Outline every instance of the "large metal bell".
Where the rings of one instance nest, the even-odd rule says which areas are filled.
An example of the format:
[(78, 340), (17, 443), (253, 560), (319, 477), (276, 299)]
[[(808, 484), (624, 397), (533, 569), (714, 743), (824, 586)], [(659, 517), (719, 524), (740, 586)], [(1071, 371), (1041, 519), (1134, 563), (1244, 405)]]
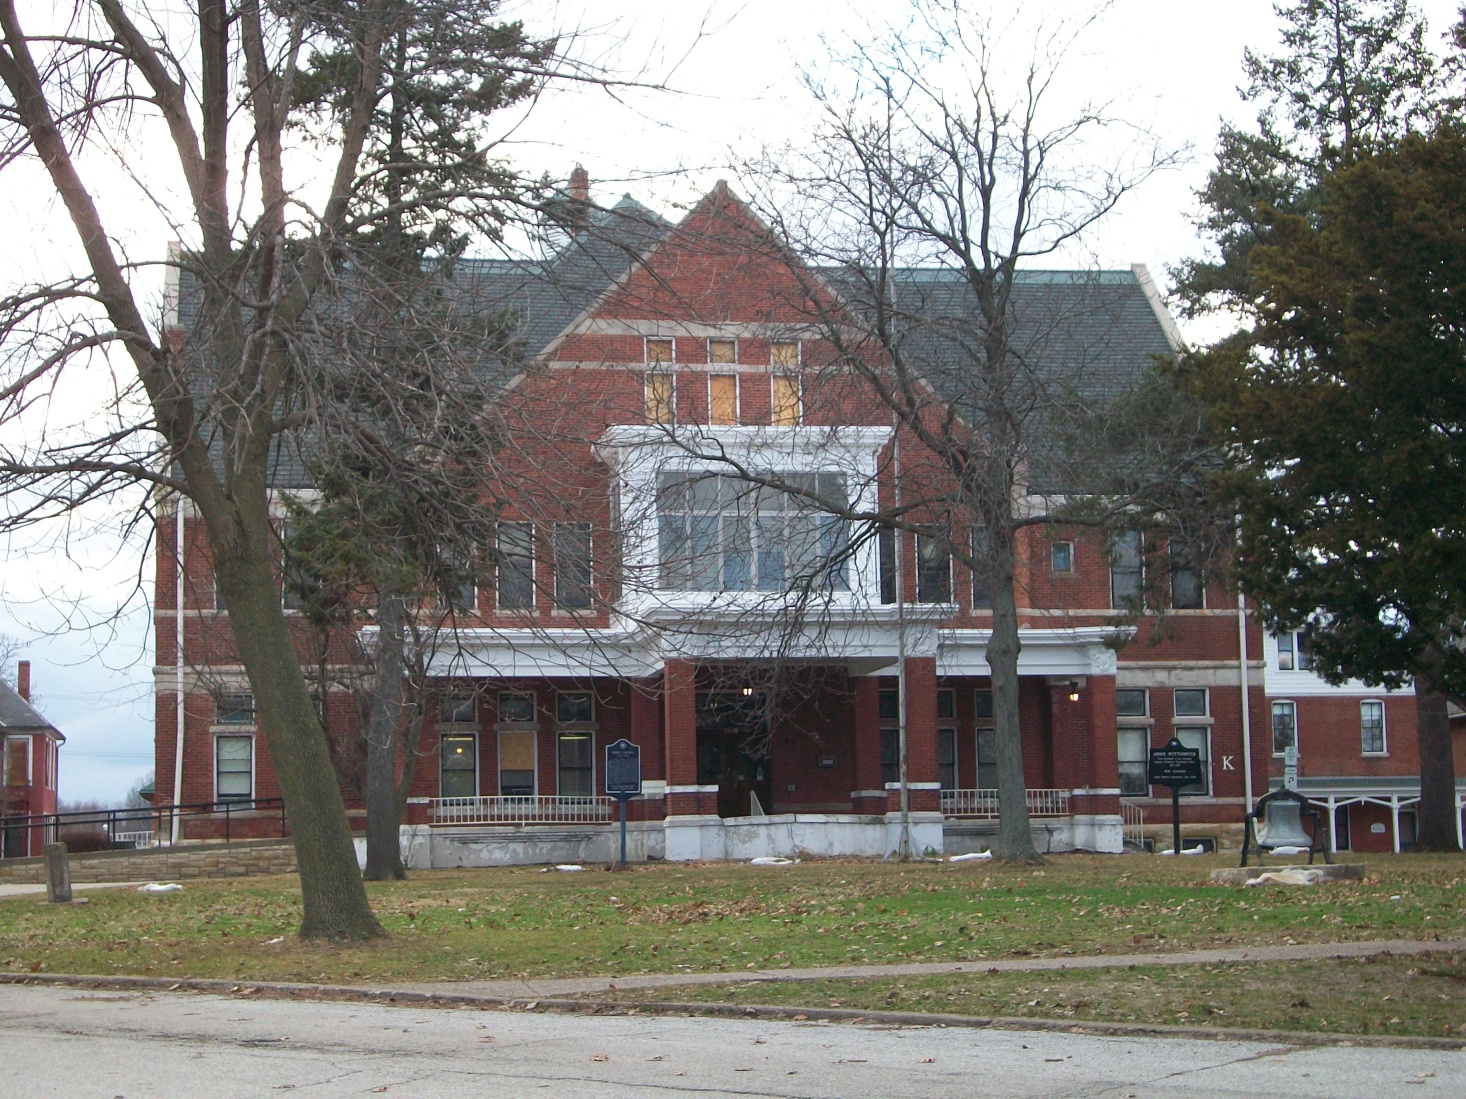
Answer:
[(1278, 799), (1267, 803), (1264, 808), (1264, 818), (1257, 830), (1257, 842), (1259, 847), (1269, 849), (1286, 846), (1309, 848), (1313, 846), (1313, 839), (1305, 830), (1301, 820), (1302, 805), (1298, 801)]

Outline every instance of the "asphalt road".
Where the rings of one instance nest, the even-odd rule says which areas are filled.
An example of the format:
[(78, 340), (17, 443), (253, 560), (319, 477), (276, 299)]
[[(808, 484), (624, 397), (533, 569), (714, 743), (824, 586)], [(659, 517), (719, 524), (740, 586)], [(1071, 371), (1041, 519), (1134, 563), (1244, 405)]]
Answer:
[(386, 1096), (404, 1098), (553, 1096), (559, 1099), (810, 1097), (853, 1099), (978, 1099), (982, 1097), (1133, 1097), (1137, 1099), (1278, 1096), (1337, 1099), (1466, 1095), (1466, 1053), (1353, 1047), (1295, 1048), (1262, 1044), (1172, 1039), (1118, 1039), (1064, 1034), (654, 1017), (596, 1017), (263, 1000), (197, 995), (86, 992), (67, 988), (0, 986), (0, 1046), (6, 1099), (253, 1099), (287, 1093), (304, 1097)]

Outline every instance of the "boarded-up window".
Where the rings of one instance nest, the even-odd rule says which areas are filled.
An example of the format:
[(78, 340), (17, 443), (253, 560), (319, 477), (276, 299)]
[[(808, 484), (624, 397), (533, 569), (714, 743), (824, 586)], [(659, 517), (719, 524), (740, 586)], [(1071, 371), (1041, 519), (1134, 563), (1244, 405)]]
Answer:
[(774, 341), (771, 346), (771, 362), (773, 366), (783, 368), (794, 368), (798, 366), (800, 361), (800, 346), (798, 341)]
[(672, 339), (666, 338), (648, 338), (645, 342), (645, 361), (652, 363), (670, 363), (674, 361), (674, 344)]
[(709, 381), (710, 413), (710, 422), (715, 425), (730, 425), (738, 423), (738, 380), (736, 375), (711, 375)]
[(645, 397), (647, 422), (653, 424), (670, 424), (674, 422), (675, 414), (675, 396), (673, 375), (661, 373), (651, 373), (646, 376)]
[(499, 783), (501, 796), (533, 796), (535, 792), (535, 745), (536, 733), (532, 731), (500, 731), (499, 736)]
[(15, 736), (4, 738), (3, 781), (5, 786), (30, 786), (30, 737)]
[(794, 426), (800, 424), (801, 414), (800, 387), (798, 376), (777, 374), (772, 378), (772, 423), (777, 426)]
[(709, 362), (714, 363), (733, 363), (737, 362), (736, 349), (736, 341), (732, 339), (710, 339), (709, 344)]

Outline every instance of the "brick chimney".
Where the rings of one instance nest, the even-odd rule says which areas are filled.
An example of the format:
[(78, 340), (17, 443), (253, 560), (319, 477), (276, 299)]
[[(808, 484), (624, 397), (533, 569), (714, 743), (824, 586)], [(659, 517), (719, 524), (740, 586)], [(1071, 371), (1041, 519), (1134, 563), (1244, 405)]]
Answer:
[(30, 701), (30, 679), (31, 665), (28, 660), (20, 660), (17, 667), (16, 688), (17, 692), (23, 700)]
[(574, 202), (585, 203), (589, 202), (589, 180), (588, 173), (584, 167), (577, 163), (570, 176), (569, 185), (569, 196)]

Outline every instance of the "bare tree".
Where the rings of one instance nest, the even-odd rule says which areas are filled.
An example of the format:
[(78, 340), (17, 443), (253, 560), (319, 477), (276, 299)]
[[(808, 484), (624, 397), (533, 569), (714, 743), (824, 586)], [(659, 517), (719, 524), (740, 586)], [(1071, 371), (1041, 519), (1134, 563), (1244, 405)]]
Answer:
[[(1016, 537), (1024, 528), (1060, 522), (1149, 526), (1158, 518), (1139, 509), (1151, 487), (1175, 473), (1170, 462), (1157, 463), (1127, 493), (1111, 495), (1091, 470), (1082, 484), (1063, 478), (1076, 464), (1061, 452), (1062, 422), (1111, 417), (1115, 399), (1145, 375), (1145, 350), (1115, 356), (1114, 289), (1100, 273), (1053, 276), (1030, 268), (1073, 252), (1124, 197), (1173, 159), (1157, 141), (1103, 104), (1084, 104), (1055, 115), (1050, 103), (1063, 62), (1095, 17), (1039, 30), (1026, 64), (1004, 72), (1015, 52), (990, 21), (952, 0), (917, 3), (911, 23), (875, 34), (805, 81), (822, 110), (823, 124), (808, 148), (780, 151), (748, 175), (770, 181), (759, 203), (776, 234), (789, 242), (812, 274), (804, 289), (812, 325), (838, 349), (838, 369), (861, 378), (888, 411), (897, 430), (898, 495), (884, 499), (878, 523), (920, 534), (981, 577), (991, 600), (992, 632), (986, 653), (992, 679), (1001, 817), (996, 851), (1006, 859), (1037, 859), (1029, 831), (1018, 710), (1019, 603), (1014, 570)], [(1096, 143), (1120, 139), (1118, 159), (1096, 161)]]
[(6, 634), (0, 633), (0, 682), (12, 683), (15, 673), (14, 669), (17, 659), (22, 651), (22, 647), (18, 640)]
[[(387, 1), (281, 6), (203, 0), (195, 13), (153, 17), (118, 0), (102, 0), (30, 15), (43, 29), (27, 31), (14, 2), (0, 2), (0, 165), (39, 161), (74, 227), (85, 262), (68, 278), (15, 292), (0, 304), (0, 340), (5, 354), (0, 397), (7, 419), (41, 416), (58, 377), (101, 363), (114, 368), (117, 399), (95, 431), (29, 434), (0, 453), (10, 524), (38, 521), (141, 482), (191, 502), (207, 530), (217, 580), (281, 781), (300, 865), (306, 936), (357, 939), (380, 934), (358, 875), (340, 791), (277, 593), (271, 479), (290, 449), (281, 440), (315, 421), (309, 358), (298, 354), (325, 294), (362, 255), (391, 246), (393, 229), (405, 224), (445, 254), (466, 229), (495, 237), (522, 191), (513, 173), (494, 154), (486, 116), (533, 95), (547, 77), (584, 75), (559, 57), (555, 41), (537, 41), (498, 16), (498, 4)], [(88, 154), (120, 147), (143, 200), (157, 205), (187, 243), (175, 260), (198, 291), (179, 327), (165, 331), (149, 311), (145, 293), (150, 269), (127, 258), (93, 197), (105, 186)], [(171, 166), (128, 143), (143, 119), (167, 129)], [(296, 159), (289, 149), (303, 141), (313, 144), (317, 158)], [(174, 177), (184, 184), (181, 207), (166, 198)]]

